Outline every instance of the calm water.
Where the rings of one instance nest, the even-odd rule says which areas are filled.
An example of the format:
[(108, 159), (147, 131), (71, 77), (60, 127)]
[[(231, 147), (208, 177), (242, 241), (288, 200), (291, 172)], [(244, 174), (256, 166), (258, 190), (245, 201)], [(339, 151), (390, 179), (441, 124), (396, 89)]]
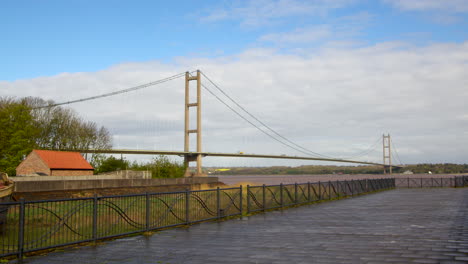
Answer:
[(351, 180), (356, 179), (372, 179), (393, 177), (398, 178), (441, 178), (454, 177), (454, 175), (445, 174), (441, 175), (431, 174), (421, 174), (405, 175), (401, 174), (385, 175), (354, 174), (352, 175), (346, 174), (341, 175), (228, 175), (218, 176), (220, 181), (228, 185), (237, 185), (241, 184), (244, 185), (248, 184), (255, 185), (259, 185), (263, 184), (272, 185), (298, 183), (302, 183), (324, 181)]

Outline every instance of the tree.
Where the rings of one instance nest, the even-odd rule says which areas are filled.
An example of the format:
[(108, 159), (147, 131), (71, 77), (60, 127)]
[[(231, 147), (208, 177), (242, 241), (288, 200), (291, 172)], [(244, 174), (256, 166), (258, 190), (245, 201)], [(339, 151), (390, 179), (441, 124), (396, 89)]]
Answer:
[[(40, 98), (32, 97), (21, 98), (23, 99), (5, 98), (0, 98), (0, 170), (4, 170), (11, 175), (14, 175), (14, 169), (20, 163), (23, 156), (28, 154), (33, 148), (59, 150), (68, 150), (109, 149), (112, 147), (110, 134), (106, 128), (102, 127), (98, 127), (96, 123), (84, 120), (77, 115), (73, 110), (61, 107), (53, 106), (54, 101), (46, 101)], [(92, 154), (89, 160), (93, 166), (99, 166), (104, 157), (103, 154)]]
[(38, 129), (32, 115), (31, 115), (29, 106), (23, 101), (16, 102), (13, 98), (0, 98), (0, 170), (12, 175), (16, 174), (16, 168), (26, 154), (29, 154), (35, 146), (35, 139), (37, 138), (39, 130)]
[(110, 156), (106, 158), (103, 158), (99, 166), (95, 167), (96, 173), (101, 173), (115, 171), (120, 170), (124, 170), (130, 167), (130, 166), (129, 162), (123, 159), (118, 159), (112, 156)]

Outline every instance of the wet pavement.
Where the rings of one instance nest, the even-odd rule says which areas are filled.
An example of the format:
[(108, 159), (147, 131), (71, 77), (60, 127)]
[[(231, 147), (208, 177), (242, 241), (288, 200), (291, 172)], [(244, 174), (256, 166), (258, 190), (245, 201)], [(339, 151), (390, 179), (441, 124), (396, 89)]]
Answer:
[(64, 263), (71, 264), (98, 263), (102, 264), (123, 263), (163, 263), (167, 264), (186, 263), (357, 263), (468, 263), (468, 189), (439, 188), (441, 189), (400, 189), (335, 201), (265, 213), (233, 220), (198, 224), (191, 227), (161, 231), (151, 236), (137, 236), (106, 242), (100, 245), (69, 249), (44, 256), (27, 257), (23, 263)]

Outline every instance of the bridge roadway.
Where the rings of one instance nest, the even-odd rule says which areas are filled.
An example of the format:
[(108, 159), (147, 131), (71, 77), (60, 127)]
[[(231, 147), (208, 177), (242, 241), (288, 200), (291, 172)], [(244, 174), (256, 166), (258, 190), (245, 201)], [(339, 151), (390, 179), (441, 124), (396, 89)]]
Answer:
[[(304, 160), (327, 161), (331, 162), (350, 163), (358, 164), (375, 165), (389, 167), (389, 164), (384, 164), (372, 162), (364, 161), (359, 161), (343, 159), (327, 158), (319, 158), (307, 156), (308, 157), (300, 156), (274, 155), (261, 154), (233, 153), (202, 152), (195, 152), (175, 151), (153, 150), (140, 150), (118, 149), (105, 149), (101, 150), (91, 149), (72, 149), (63, 151), (73, 151), (83, 153), (93, 153), (116, 154), (121, 154), (144, 155), (164, 155), (185, 156), (189, 156), (196, 157), (197, 155), (201, 155), (204, 157), (210, 156), (213, 157), (228, 157), (251, 158), (283, 159)], [(402, 166), (396, 165), (391, 166), (397, 168), (402, 168)]]
[(191, 227), (161, 231), (151, 236), (138, 236), (106, 242), (102, 245), (77, 248), (25, 259), (24, 263), (65, 263), (69, 264), (100, 263), (162, 263), (166, 264), (189, 263), (259, 263), (429, 263), (468, 263), (468, 189), (436, 188), (434, 189), (400, 189), (341, 200), (305, 206), (246, 217), (241, 220), (232, 220), (198, 224)]

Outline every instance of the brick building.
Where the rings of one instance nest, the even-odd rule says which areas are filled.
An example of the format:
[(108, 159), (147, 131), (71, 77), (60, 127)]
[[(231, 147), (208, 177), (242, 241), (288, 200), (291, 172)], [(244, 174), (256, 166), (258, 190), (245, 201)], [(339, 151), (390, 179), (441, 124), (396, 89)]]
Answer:
[(94, 169), (82, 156), (80, 153), (76, 152), (54, 151), (44, 150), (33, 150), (20, 164), (16, 169), (16, 176), (23, 176), (37, 175), (48, 176), (78, 176), (93, 175)]

